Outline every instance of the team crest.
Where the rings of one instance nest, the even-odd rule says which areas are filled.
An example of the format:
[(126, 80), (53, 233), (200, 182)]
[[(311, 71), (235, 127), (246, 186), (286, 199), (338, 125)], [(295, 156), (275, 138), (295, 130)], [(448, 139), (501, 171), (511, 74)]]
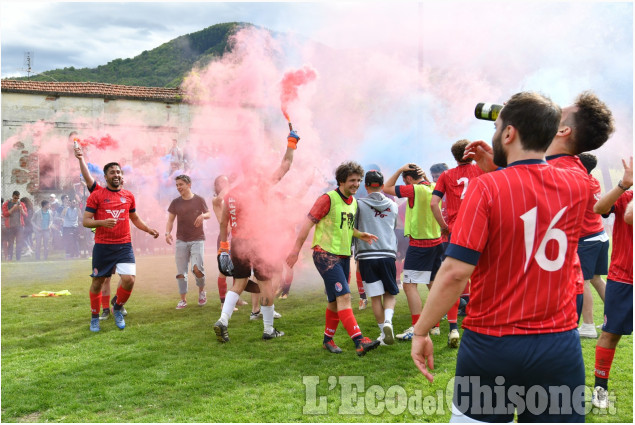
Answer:
[(127, 200), (123, 197), (120, 197), (120, 201), (123, 203), (127, 202), (125, 201)]
[(93, 273), (96, 277), (98, 274), (98, 269), (96, 268), (94, 268)]
[(336, 282), (335, 285), (335, 289), (337, 292), (341, 292), (343, 288), (342, 284), (340, 282)]

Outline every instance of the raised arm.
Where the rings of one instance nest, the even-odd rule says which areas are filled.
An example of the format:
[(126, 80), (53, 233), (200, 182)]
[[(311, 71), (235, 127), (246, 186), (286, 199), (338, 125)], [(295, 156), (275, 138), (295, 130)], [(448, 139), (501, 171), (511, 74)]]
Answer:
[(612, 207), (620, 196), (633, 185), (633, 159), (631, 156), (628, 163), (622, 158), (622, 162), (624, 169), (624, 173), (620, 182), (598, 200), (593, 209), (596, 214), (606, 214), (610, 212)]
[(282, 179), (282, 178), (289, 170), (293, 161), (294, 153), (297, 147), (297, 143), (301, 139), (293, 129), (289, 134), (287, 139), (288, 145), (284, 156), (280, 165), (273, 175), (272, 178), (273, 185)]
[(79, 148), (74, 148), (74, 154), (76, 158), (77, 158), (79, 162), (80, 170), (88, 188), (90, 189), (93, 185), (95, 181), (88, 169), (87, 165), (85, 161), (81, 147), (77, 147)]

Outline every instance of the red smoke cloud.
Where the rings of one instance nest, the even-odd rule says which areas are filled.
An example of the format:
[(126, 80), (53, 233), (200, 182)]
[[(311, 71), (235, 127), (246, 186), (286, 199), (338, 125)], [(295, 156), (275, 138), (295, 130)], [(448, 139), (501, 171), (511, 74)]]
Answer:
[(118, 149), (119, 145), (118, 141), (114, 139), (108, 134), (98, 139), (92, 136), (84, 139), (79, 142), (82, 147), (94, 146), (98, 149), (104, 150), (111, 149)]
[(298, 88), (315, 80), (317, 76), (317, 72), (309, 66), (305, 65), (303, 68), (293, 71), (289, 71), (285, 73), (281, 82), (281, 93), (280, 97), (281, 103), (281, 107), (283, 114), (288, 121), (290, 121), (288, 113), (288, 105), (298, 98)]

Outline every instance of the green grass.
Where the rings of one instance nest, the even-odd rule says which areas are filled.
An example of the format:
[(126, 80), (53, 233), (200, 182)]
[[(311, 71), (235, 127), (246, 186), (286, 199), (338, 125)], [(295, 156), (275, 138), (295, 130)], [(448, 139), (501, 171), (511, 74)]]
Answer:
[[(276, 301), (276, 310), (284, 316), (275, 325), (288, 335), (276, 341), (261, 341), (262, 321), (249, 321), (249, 306), (241, 307), (230, 320), (230, 344), (218, 344), (211, 328), (221, 312), (214, 279), (208, 282), (208, 306), (196, 307), (195, 285), (190, 283), (189, 306), (184, 310), (174, 310), (178, 299), (173, 256), (138, 257), (138, 279), (128, 307), (127, 328), (119, 332), (112, 319), (102, 323), (102, 331), (94, 335), (88, 329), (90, 315), (88, 296), (90, 260), (11, 263), (2, 264), (2, 422), (447, 422), (451, 414), (443, 397), (452, 397), (446, 388), (454, 373), (456, 351), (446, 347), (447, 323), (442, 321), (442, 335), (435, 337), (435, 382), (430, 385), (411, 363), (409, 342), (382, 347), (362, 358), (356, 357), (353, 344), (340, 325), (335, 338), (345, 353), (333, 356), (321, 348), (324, 320), (325, 298), (319, 277), (311, 265), (297, 272), (289, 299)], [(617, 394), (614, 415), (587, 414), (587, 422), (633, 422), (633, 362), (632, 335), (620, 341), (611, 373), (610, 390)], [(360, 311), (353, 309), (363, 333), (375, 338), (379, 333), (371, 309)], [(595, 340), (582, 340), (586, 369), (586, 384), (592, 387)], [(397, 333), (411, 323), (404, 294), (399, 295), (394, 321)], [(69, 289), (72, 296), (52, 298), (20, 298), (43, 290), (55, 291)], [(346, 380), (363, 380), (362, 392), (346, 391)], [(211, 275), (216, 276), (214, 257), (205, 259)], [(602, 303), (596, 300), (596, 324), (601, 323)], [(307, 402), (307, 388), (316, 390), (317, 399)], [(325, 397), (319, 414), (310, 414), (321, 398)], [(377, 402), (368, 404), (375, 389), (381, 397)], [(303, 384), (303, 379), (320, 381), (317, 387)], [(358, 406), (363, 396), (366, 403), (358, 414), (352, 406)], [(383, 392), (398, 396), (383, 400)], [(420, 289), (425, 298), (428, 290)]]

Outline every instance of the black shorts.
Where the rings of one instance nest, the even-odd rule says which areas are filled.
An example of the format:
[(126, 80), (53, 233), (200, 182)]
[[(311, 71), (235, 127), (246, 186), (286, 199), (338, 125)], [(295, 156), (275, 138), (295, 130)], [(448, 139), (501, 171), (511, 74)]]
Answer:
[(396, 264), (394, 258), (380, 258), (376, 259), (362, 259), (358, 260), (358, 268), (363, 281), (364, 290), (367, 295), (371, 297), (383, 295), (387, 292), (392, 295), (397, 295), (399, 291), (396, 281)]
[(233, 238), (230, 253), (232, 262), (234, 267), (233, 275), (234, 279), (250, 278), (252, 271), (258, 281), (271, 280), (274, 274), (281, 271), (281, 264), (272, 264), (271, 261), (264, 259), (253, 247), (251, 241), (244, 239)]
[[(118, 264), (135, 264), (134, 252), (131, 243), (119, 244), (109, 244), (95, 243), (93, 247), (93, 252), (92, 265), (93, 273), (89, 276), (94, 277), (110, 277)], [(127, 273), (120, 273), (121, 274), (129, 274)]]

